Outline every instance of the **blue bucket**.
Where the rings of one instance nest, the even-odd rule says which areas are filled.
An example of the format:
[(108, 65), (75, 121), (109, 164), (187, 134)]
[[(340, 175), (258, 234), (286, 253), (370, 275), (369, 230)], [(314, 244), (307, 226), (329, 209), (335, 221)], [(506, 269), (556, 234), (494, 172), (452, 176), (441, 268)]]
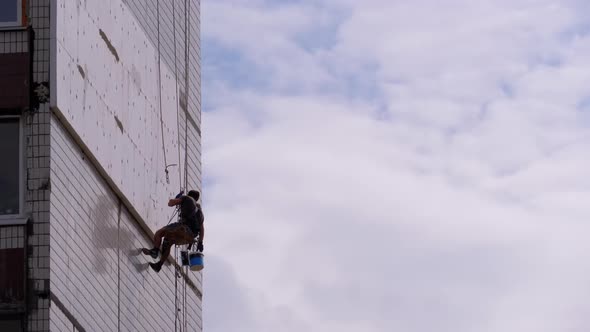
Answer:
[(200, 271), (204, 268), (204, 264), (203, 255), (201, 252), (191, 252), (189, 256), (189, 261), (190, 269), (193, 271)]

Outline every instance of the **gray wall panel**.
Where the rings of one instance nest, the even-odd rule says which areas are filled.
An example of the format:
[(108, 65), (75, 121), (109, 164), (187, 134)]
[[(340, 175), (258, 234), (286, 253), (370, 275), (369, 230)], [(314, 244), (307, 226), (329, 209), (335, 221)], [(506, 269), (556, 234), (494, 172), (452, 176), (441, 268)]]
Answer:
[[(103, 2), (86, 2), (76, 3), (65, 0), (56, 0), (55, 70), (51, 71), (53, 85), (51, 103), (62, 119), (74, 130), (120, 192), (145, 223), (155, 231), (166, 218), (167, 210), (154, 203), (164, 201), (184, 186), (184, 146), (178, 156), (180, 118), (179, 113), (186, 109), (194, 126), (200, 127), (200, 108), (199, 97), (198, 62), (193, 55), (199, 52), (199, 36), (187, 35), (186, 31), (196, 32), (199, 1), (169, 0), (159, 2), (159, 8), (153, 8), (158, 2), (107, 0)], [(165, 179), (164, 167), (171, 164), (178, 164), (169, 168), (170, 184)], [(190, 187), (199, 187), (200, 183), (189, 183)], [(187, 10), (190, 3), (192, 13), (189, 17)], [(151, 21), (155, 10), (156, 22)], [(200, 134), (194, 141), (200, 141)], [(174, 173), (182, 175), (179, 179)], [(161, 70), (161, 82), (158, 74)]]
[[(200, 291), (185, 285), (186, 279), (201, 290), (202, 274), (183, 270), (187, 277), (175, 278), (174, 267), (166, 264), (158, 275), (148, 268), (146, 256), (139, 255), (138, 248), (151, 246), (151, 240), (135, 218), (139, 216), (153, 231), (165, 224), (172, 210), (165, 206), (166, 200), (184, 181), (184, 159), (189, 161), (187, 178), (189, 187), (201, 189), (200, 84), (200, 1), (191, 0), (189, 54), (186, 58), (185, 24), (189, 23), (184, 7), (185, 0), (162, 0), (159, 5), (159, 49), (156, 0), (108, 0), (97, 2), (75, 2), (57, 0), (54, 7), (56, 30), (53, 48), (55, 59), (52, 75), (53, 82), (51, 103), (57, 116), (51, 117), (51, 204), (46, 219), (51, 218), (51, 226), (44, 235), (51, 235), (51, 289), (52, 293), (51, 330), (74, 329), (76, 324), (89, 331), (171, 331), (176, 323), (194, 331), (202, 331)], [(179, 167), (170, 169), (170, 185), (164, 182), (158, 91), (161, 91), (167, 163), (178, 163)], [(103, 31), (117, 54), (117, 61), (98, 31)], [(161, 58), (162, 81), (157, 80), (157, 57), (159, 51)], [(185, 134), (186, 113), (191, 120)], [(182, 310), (177, 315), (175, 309), (176, 299)], [(48, 66), (42, 64), (43, 75), (47, 76)], [(45, 133), (49, 133), (49, 119), (47, 115)], [(123, 205), (120, 194), (130, 206)], [(186, 133), (189, 146), (184, 146)]]
[[(173, 287), (176, 280), (173, 266), (165, 265), (160, 273), (153, 272), (147, 265), (148, 259), (139, 253), (138, 248), (151, 246), (150, 240), (130, 213), (120, 202), (115, 194), (67, 132), (57, 118), (53, 118), (51, 125), (51, 176), (54, 180), (52, 184), (51, 215), (51, 289), (55, 295), (86, 330), (123, 331), (168, 331), (174, 328), (175, 289), (179, 297), (183, 294), (183, 278), (178, 279), (178, 288)], [(186, 315), (180, 305), (179, 324), (191, 325), (198, 332), (201, 327), (200, 311), (201, 302), (197, 294), (187, 287), (186, 292), (191, 316)], [(62, 315), (56, 312), (56, 319), (63, 322)], [(59, 326), (63, 323), (51, 323)]]

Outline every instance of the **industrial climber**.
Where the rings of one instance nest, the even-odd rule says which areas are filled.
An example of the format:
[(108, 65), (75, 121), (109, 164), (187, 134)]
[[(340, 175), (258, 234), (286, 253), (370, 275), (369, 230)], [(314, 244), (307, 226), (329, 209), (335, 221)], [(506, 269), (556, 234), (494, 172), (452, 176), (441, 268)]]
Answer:
[(163, 264), (169, 256), (172, 245), (181, 245), (192, 244), (197, 236), (199, 237), (197, 244), (197, 251), (203, 251), (204, 228), (204, 217), (201, 206), (198, 202), (200, 195), (199, 191), (190, 190), (187, 195), (180, 194), (175, 198), (169, 200), (168, 207), (180, 206), (180, 222), (172, 223), (158, 230), (154, 236), (154, 248), (150, 249), (145, 248), (141, 249), (143, 253), (150, 256), (156, 260), (160, 253), (160, 260), (155, 263), (148, 263), (154, 271), (159, 272)]

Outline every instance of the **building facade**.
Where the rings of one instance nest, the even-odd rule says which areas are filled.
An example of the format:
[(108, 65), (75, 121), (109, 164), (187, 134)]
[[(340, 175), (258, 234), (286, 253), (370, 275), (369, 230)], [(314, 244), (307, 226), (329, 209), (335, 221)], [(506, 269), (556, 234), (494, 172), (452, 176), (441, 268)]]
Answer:
[(0, 165), (0, 331), (202, 331), (202, 274), (179, 265), (179, 250), (173, 250), (170, 262), (157, 274), (148, 267), (149, 260), (138, 251), (143, 247), (151, 247), (152, 234), (169, 221), (174, 211), (165, 204), (181, 190), (201, 189), (200, 0), (2, 0), (0, 4), (0, 155), (4, 161)]

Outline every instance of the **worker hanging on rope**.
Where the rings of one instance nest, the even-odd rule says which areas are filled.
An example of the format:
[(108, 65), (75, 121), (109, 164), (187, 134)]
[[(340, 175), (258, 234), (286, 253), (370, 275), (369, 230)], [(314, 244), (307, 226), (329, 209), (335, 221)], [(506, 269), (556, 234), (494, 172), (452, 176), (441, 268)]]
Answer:
[(175, 222), (167, 225), (157, 231), (154, 236), (154, 248), (151, 249), (143, 248), (142, 251), (145, 255), (148, 255), (157, 260), (159, 254), (161, 259), (155, 263), (148, 263), (154, 271), (159, 272), (163, 264), (169, 256), (172, 245), (192, 245), (198, 236), (197, 250), (202, 252), (204, 248), (203, 244), (204, 234), (204, 217), (201, 206), (198, 202), (201, 194), (195, 190), (190, 190), (187, 195), (180, 194), (175, 198), (168, 201), (168, 207), (180, 206), (180, 222)]

